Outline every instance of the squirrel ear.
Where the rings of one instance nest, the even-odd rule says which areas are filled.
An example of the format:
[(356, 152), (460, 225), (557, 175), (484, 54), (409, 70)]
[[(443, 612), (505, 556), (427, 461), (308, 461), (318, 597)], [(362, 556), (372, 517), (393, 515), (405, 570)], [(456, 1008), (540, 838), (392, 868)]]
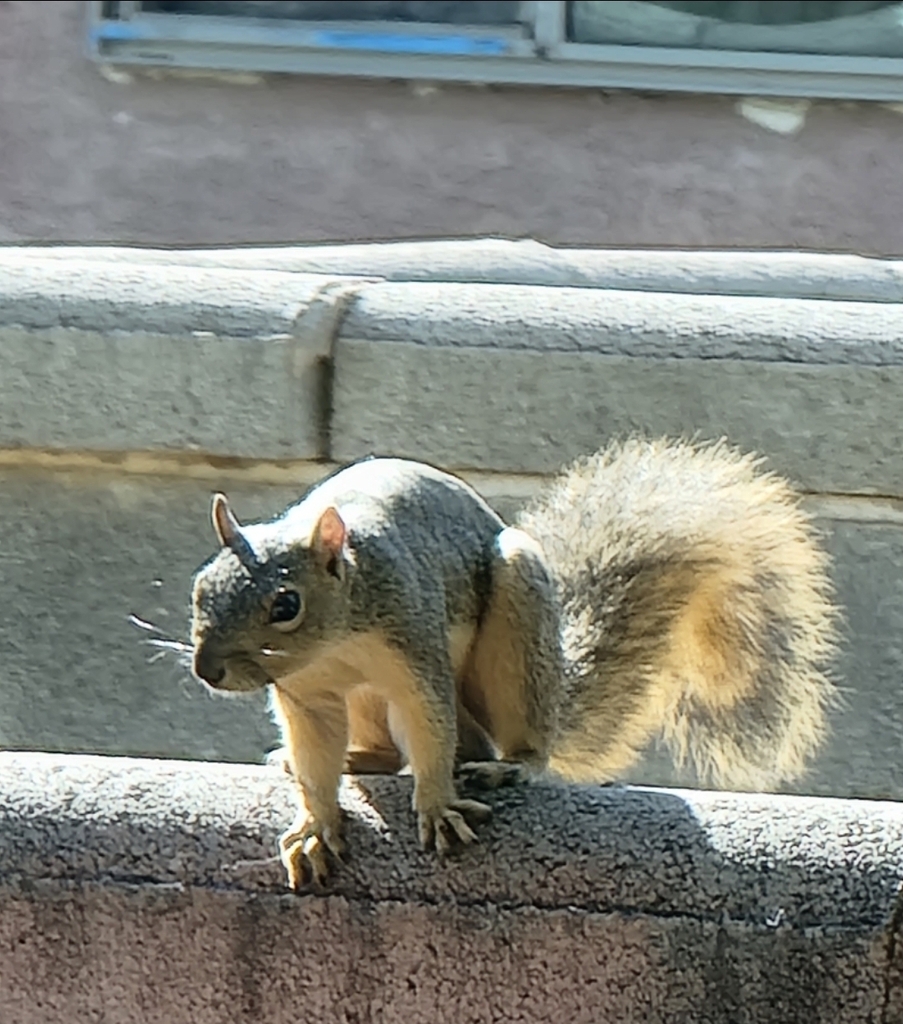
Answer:
[(336, 507), (330, 506), (322, 514), (314, 530), (312, 547), (330, 573), (338, 578), (342, 577), (342, 556), (347, 534), (347, 528)]
[(214, 529), (221, 546), (226, 547), (233, 547), (241, 531), (241, 526), (231, 509), (225, 495), (221, 493), (216, 493), (213, 498), (211, 510), (211, 516)]
[(211, 517), (214, 529), (222, 547), (230, 549), (254, 578), (261, 570), (261, 565), (252, 547), (242, 532), (240, 523), (232, 511), (224, 494), (218, 492), (213, 499), (211, 510)]

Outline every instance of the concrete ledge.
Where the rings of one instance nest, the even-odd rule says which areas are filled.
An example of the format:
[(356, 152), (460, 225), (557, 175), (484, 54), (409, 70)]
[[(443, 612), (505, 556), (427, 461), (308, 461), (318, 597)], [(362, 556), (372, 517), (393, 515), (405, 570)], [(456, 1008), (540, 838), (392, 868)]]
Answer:
[(903, 496), (903, 427), (896, 413), (903, 383), (903, 369), (683, 359), (677, 360), (572, 354), (429, 347), (405, 343), (338, 342), (336, 354), (330, 452), (338, 462), (374, 453), (421, 458), (445, 466), (488, 471), (550, 473), (572, 459), (596, 449), (606, 438), (637, 432), (675, 436), (726, 437), (744, 449), (766, 454), (770, 465), (806, 491)]
[(877, 366), (903, 366), (903, 303), (876, 303), (751, 296), (697, 295), (636, 291), (436, 282), (383, 282), (363, 287), (341, 323), (341, 340), (407, 342), (428, 347), (495, 349), (543, 353), (566, 352), (668, 359), (694, 359), (800, 363), (808, 365), (847, 364)]
[(186, 265), (380, 277), (393, 281), (447, 281), (714, 294), (824, 298), (879, 302), (903, 302), (903, 262), (847, 255), (785, 251), (779, 252), (569, 249), (553, 248), (535, 240), (485, 239), (412, 241), (339, 245), (312, 245), (175, 250), (97, 246), (8, 246), (11, 258), (55, 258), (65, 260), (112, 260), (132, 263)]
[(268, 459), (331, 458), (342, 461), (374, 452), (422, 457), (449, 467), (547, 474), (611, 436), (632, 431), (720, 436), (769, 456), (773, 466), (807, 490), (859, 494), (903, 495), (903, 430), (895, 411), (903, 380), (903, 304), (446, 282), (383, 282), (266, 270), (29, 256), (8, 248), (0, 257), (0, 447), (109, 451), (200, 451), (219, 457)]
[(340, 461), (375, 452), (420, 457), (448, 466), (509, 472), (549, 473), (615, 435), (638, 431), (674, 435), (726, 436), (739, 446), (766, 454), (773, 466), (808, 491), (903, 495), (903, 428), (895, 411), (903, 383), (903, 305), (744, 297), (706, 296), (491, 285), (384, 283), (364, 287), (349, 310), (336, 339), (331, 454)]
[(287, 274), (260, 268), (253, 272), (224, 267), (148, 266), (115, 257), (101, 262), (78, 259), (19, 259), (16, 250), (0, 249), (0, 326), (16, 325), (31, 329), (72, 328), (98, 332), (117, 332), (188, 336), (202, 332), (230, 338), (276, 338), (298, 333), (298, 322), (336, 276)]
[(326, 895), (284, 896), (272, 844), (293, 813), (290, 785), (276, 769), (6, 753), (0, 762), (0, 1017), (16, 1024), (53, 1024), (101, 1017), (108, 1022), (298, 1021), (302, 1005), (306, 1019), (444, 1021), (467, 1019), (617, 1021), (891, 1022), (903, 1012), (898, 896), (903, 868), (903, 806), (890, 804), (650, 790), (538, 787), (494, 796), (496, 814), (477, 847), (443, 865), (416, 850), (408, 779), (348, 779), (344, 794), (353, 855)]
[(328, 398), (324, 362), (330, 353), (333, 331), (355, 279), (209, 268), (136, 266), (125, 263), (47, 260), (10, 260), (8, 252), (0, 261), (0, 445), (109, 451), (175, 449), (242, 457), (289, 458), (321, 456), (324, 452)]

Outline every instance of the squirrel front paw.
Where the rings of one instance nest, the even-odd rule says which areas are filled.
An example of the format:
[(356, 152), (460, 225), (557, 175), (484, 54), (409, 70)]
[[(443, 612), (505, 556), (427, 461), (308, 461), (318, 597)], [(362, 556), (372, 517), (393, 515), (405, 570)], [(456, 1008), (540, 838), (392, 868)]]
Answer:
[(321, 886), (325, 883), (332, 871), (333, 864), (341, 864), (345, 846), (341, 837), (341, 823), (338, 817), (333, 821), (325, 822), (308, 813), (303, 813), (289, 829), (279, 837), (280, 858), (287, 872), (289, 887), (296, 892), (310, 880)]
[(476, 840), (476, 836), (468, 823), (468, 819), (475, 823), (489, 820), (492, 812), (489, 806), (474, 800), (464, 799), (450, 801), (449, 804), (418, 810), (418, 824), (419, 836), (422, 848), (426, 850), (433, 849), (441, 856), (448, 855), (456, 842), (466, 845)]

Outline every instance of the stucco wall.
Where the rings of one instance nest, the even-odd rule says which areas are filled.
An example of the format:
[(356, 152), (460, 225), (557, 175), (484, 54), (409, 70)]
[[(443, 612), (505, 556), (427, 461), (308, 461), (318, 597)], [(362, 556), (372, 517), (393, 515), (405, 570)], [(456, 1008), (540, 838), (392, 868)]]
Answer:
[(400, 83), (282, 77), (251, 85), (141, 78), (123, 83), (108, 82), (83, 55), (82, 4), (65, 2), (0, 2), (0, 240), (106, 240), (170, 244), (502, 234), (593, 245), (802, 247), (887, 254), (903, 252), (903, 221), (893, 214), (903, 205), (903, 121), (898, 113), (877, 105), (816, 104), (796, 136), (776, 135), (743, 119), (730, 98), (681, 96), (645, 97), (559, 90), (443, 88), (431, 92)]

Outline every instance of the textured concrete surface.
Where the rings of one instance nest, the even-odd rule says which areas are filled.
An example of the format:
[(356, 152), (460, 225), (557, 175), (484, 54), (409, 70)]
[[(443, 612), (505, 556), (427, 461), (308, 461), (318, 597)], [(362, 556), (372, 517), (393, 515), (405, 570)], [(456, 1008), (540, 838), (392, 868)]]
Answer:
[(366, 285), (349, 306), (336, 340), (330, 455), (340, 461), (371, 453), (405, 455), (456, 467), (547, 473), (596, 448), (606, 437), (637, 431), (729, 438), (740, 446), (766, 454), (775, 468), (809, 491), (903, 495), (903, 442), (896, 410), (903, 380), (902, 305), (895, 303), (659, 293), (478, 284), (386, 283)]
[(341, 341), (406, 342), (436, 348), (492, 348), (506, 351), (579, 352), (670, 359), (691, 358), (817, 364), (903, 365), (903, 340), (900, 336), (903, 303), (826, 301), (806, 299), (574, 288), (556, 288), (436, 282), (383, 282), (366, 285), (349, 305), (338, 336)]
[(903, 441), (897, 408), (903, 380), (903, 367), (684, 358), (677, 359), (483, 348), (426, 346), (409, 343), (341, 341), (337, 345), (330, 452), (339, 461), (373, 453), (412, 456), (448, 466), (512, 472), (554, 472), (565, 462), (596, 449), (607, 437), (638, 431), (671, 435), (726, 436), (736, 445), (767, 454), (771, 465), (805, 489), (833, 493), (903, 495)]
[(287, 458), (315, 457), (323, 453), (327, 398), (324, 360), (331, 351), (332, 335), (352, 279), (210, 268), (144, 267), (113, 263), (19, 260), (8, 252), (0, 254), (0, 447), (70, 448), (103, 451), (171, 449), (244, 457)]
[(903, 262), (829, 253), (556, 248), (531, 239), (484, 238), (329, 245), (188, 249), (157, 249), (113, 246), (23, 245), (0, 250), (0, 258), (119, 261), (135, 264), (206, 266), (375, 277), (393, 281), (434, 281), (637, 290), (713, 295), (742, 295), (892, 302), (903, 302)]
[[(774, 466), (808, 490), (847, 493), (903, 494), (903, 440), (894, 401), (903, 381), (902, 304), (570, 288), (428, 282), (368, 283), (361, 278), (230, 268), (31, 258), (0, 250), (0, 446), (104, 450), (196, 450), (218, 456), (277, 459), (331, 456), (339, 461), (374, 452), (419, 456), (444, 465), (519, 472), (550, 472), (612, 435), (638, 429), (671, 434), (727, 435), (737, 444), (769, 454)], [(334, 352), (332, 382), (323, 362)]]
[(900, 995), (895, 915), (901, 878), (903, 808), (896, 804), (614, 789), (540, 787), (494, 795), (495, 816), (478, 845), (443, 865), (416, 850), (408, 779), (350, 779), (344, 793), (352, 855), (326, 893), (286, 897), (272, 852), (276, 834), (292, 817), (290, 786), (276, 769), (0, 754), (0, 1016), (11, 1024), (53, 1024), (81, 1020), (182, 1024), (310, 1019), (360, 1021), (546, 1021), (829, 1022), (890, 1022)]
[[(250, 339), (311, 334), (305, 319), (311, 306), (327, 305), (331, 293), (347, 282), (333, 276), (282, 273), (266, 269), (214, 267), (147, 266), (116, 258), (87, 262), (77, 259), (46, 259), (37, 254), (26, 260), (16, 247), (1, 247), (0, 252), (0, 324), (45, 329), (64, 327), (108, 333), (118, 332), (175, 335), (183, 341), (186, 335), (210, 333), (221, 337)], [(329, 354), (329, 331), (318, 337), (321, 355)]]
[(835, 560), (834, 574), (846, 619), (846, 646), (837, 670), (845, 707), (834, 716), (833, 737), (813, 767), (813, 782), (808, 791), (868, 797), (903, 799), (903, 692), (903, 531), (898, 527), (835, 522), (827, 545)]
[(0, 239), (108, 241), (170, 245), (496, 234), (583, 245), (804, 248), (885, 254), (903, 254), (903, 224), (892, 213), (903, 205), (903, 141), (898, 112), (870, 104), (815, 104), (795, 137), (771, 133), (738, 116), (731, 98), (672, 95), (664, 97), (548, 89), (413, 88), (405, 83), (277, 77), (253, 86), (191, 80), (109, 82), (82, 55), (82, 3), (13, 1), (0, 4)]

